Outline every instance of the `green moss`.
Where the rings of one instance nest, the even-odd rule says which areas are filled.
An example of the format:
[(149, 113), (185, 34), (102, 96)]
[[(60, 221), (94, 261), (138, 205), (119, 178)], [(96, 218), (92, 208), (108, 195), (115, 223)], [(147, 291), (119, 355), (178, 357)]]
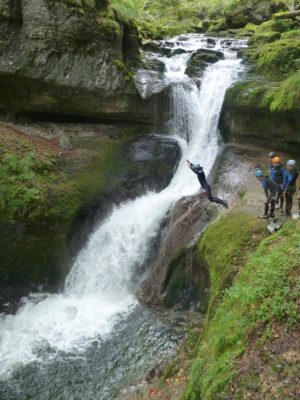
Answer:
[(272, 32), (277, 32), (281, 33), (289, 31), (295, 26), (295, 22), (288, 20), (270, 20), (266, 22), (265, 22), (258, 26), (257, 25), (256, 33), (258, 34)]
[(228, 106), (235, 105), (250, 107), (258, 107), (262, 106), (263, 99), (268, 86), (268, 85), (261, 82), (254, 81), (240, 81), (232, 86), (226, 93), (226, 103)]
[[(229, 385), (238, 375), (236, 360), (249, 346), (247, 338), (258, 322), (263, 326), (262, 333), (272, 327), (274, 323), (280, 323), (288, 329), (296, 324), (299, 319), (296, 302), (300, 287), (299, 269), (300, 251), (300, 222), (288, 221), (280, 231), (262, 241), (256, 251), (240, 259), (241, 264), (232, 286), (225, 293), (221, 302), (217, 307), (214, 314), (210, 313), (206, 323), (205, 330), (199, 346), (197, 359), (192, 369), (191, 380), (184, 399), (195, 400), (200, 398), (204, 400), (213, 400), (234, 398), (245, 398), (246, 392), (236, 397), (234, 393), (230, 392)], [(212, 225), (205, 239), (205, 234), (200, 242), (199, 248), (204, 250), (210, 259), (212, 269), (217, 271), (223, 276), (231, 265), (233, 269), (235, 265), (234, 254), (236, 250), (238, 258), (246, 243), (239, 236), (240, 230), (245, 233), (241, 236), (252, 241), (251, 232), (255, 224), (246, 218), (248, 229), (244, 229), (244, 223), (237, 214), (228, 216)], [(220, 278), (216, 276), (212, 280), (213, 290), (220, 290)], [(231, 240), (225, 240), (226, 233), (232, 233)], [(237, 230), (229, 231), (224, 228), (231, 226)], [(223, 227), (223, 235), (217, 240), (220, 231)], [(255, 378), (255, 386), (259, 389), (259, 384)], [(211, 246), (210, 241), (215, 241), (215, 247)], [(226, 271), (219, 270), (223, 264)], [(239, 243), (241, 247), (235, 247), (235, 243)], [(219, 265), (218, 271), (213, 265)], [(236, 221), (229, 222), (232, 218)]]
[(259, 69), (268, 74), (272, 76), (280, 76), (289, 74), (296, 71), (299, 67), (300, 57), (300, 42), (292, 39), (282, 39), (272, 43), (266, 44), (259, 48), (257, 55), (257, 64)]
[(280, 39), (281, 35), (279, 32), (266, 32), (268, 33), (261, 34), (257, 34), (253, 37), (250, 39), (249, 43), (250, 45), (255, 44), (257, 45), (260, 44), (270, 43)]
[(300, 72), (298, 72), (293, 75), (287, 79), (282, 82), (276, 89), (271, 91), (266, 94), (263, 103), (269, 107), (271, 111), (285, 111), (295, 109), (300, 109)]
[(211, 295), (209, 304), (208, 315), (212, 314), (217, 304), (221, 299), (225, 288), (230, 286), (235, 275), (243, 261), (249, 256), (249, 252), (253, 250), (257, 244), (259, 239), (265, 230), (265, 224), (248, 214), (244, 213), (234, 213), (219, 220), (215, 223), (210, 225), (205, 232), (198, 245), (198, 250), (199, 260), (204, 259), (204, 261), (209, 267), (209, 271), (211, 283)]
[(226, 92), (226, 103), (229, 107), (234, 106), (240, 106), (254, 108), (268, 109), (272, 112), (295, 110), (300, 109), (300, 97), (299, 93), (300, 81), (299, 72), (297, 72), (281, 82), (263, 81), (256, 80), (254, 81), (242, 81), (235, 84)]
[(124, 80), (127, 81), (133, 80), (134, 76), (133, 72), (130, 69), (122, 60), (115, 60), (115, 62), (114, 62), (116, 66), (123, 74)]
[(286, 32), (285, 31), (282, 35), (282, 39), (293, 39), (299, 41), (300, 39), (300, 29), (296, 29)]

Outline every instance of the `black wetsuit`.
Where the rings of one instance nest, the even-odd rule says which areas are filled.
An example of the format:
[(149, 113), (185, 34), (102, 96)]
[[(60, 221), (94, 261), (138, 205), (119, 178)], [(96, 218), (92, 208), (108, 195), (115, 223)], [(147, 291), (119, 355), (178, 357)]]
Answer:
[(274, 217), (275, 204), (279, 187), (275, 182), (268, 177), (264, 176), (262, 180), (261, 184), (264, 190), (266, 196), (265, 207), (265, 211), (264, 215), (266, 216), (268, 215), (269, 207), (270, 209), (269, 217)]
[(286, 215), (291, 215), (291, 213), (293, 202), (293, 195), (295, 194), (296, 190), (296, 184), (298, 176), (298, 171), (296, 169), (290, 170), (288, 170), (283, 183), (283, 190), (285, 195), (286, 205)]
[(193, 172), (197, 174), (198, 179), (202, 189), (204, 190), (207, 197), (210, 202), (214, 202), (228, 208), (227, 203), (227, 202), (214, 196), (212, 196), (211, 187), (208, 183), (207, 183), (205, 174), (203, 169), (204, 168), (197, 164), (195, 165), (191, 164), (190, 167)]

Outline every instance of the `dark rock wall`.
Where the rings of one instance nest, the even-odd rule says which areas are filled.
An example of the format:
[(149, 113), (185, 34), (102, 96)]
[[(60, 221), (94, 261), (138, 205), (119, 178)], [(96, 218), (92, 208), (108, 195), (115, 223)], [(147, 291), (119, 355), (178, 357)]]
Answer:
[[(132, 46), (135, 34), (128, 27), (120, 26), (119, 32), (108, 32), (106, 27), (102, 24), (96, 9), (79, 6), (76, 2), (39, 0), (3, 0), (0, 6), (0, 110), (18, 112), (43, 112), (55, 114), (72, 114), (97, 117), (102, 119), (150, 122), (152, 118), (152, 102), (141, 99), (132, 81), (125, 81), (123, 69), (115, 62), (133, 59), (138, 49)], [(129, 45), (125, 44), (128, 39)]]

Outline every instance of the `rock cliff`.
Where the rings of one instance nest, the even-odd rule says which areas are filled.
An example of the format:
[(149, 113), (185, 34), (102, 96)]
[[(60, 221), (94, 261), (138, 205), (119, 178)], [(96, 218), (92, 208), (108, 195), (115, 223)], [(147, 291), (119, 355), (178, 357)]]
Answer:
[(271, 147), (270, 148), (298, 153), (300, 149), (300, 138), (299, 134), (300, 120), (300, 116), (299, 109), (295, 108), (285, 111), (276, 111), (272, 112), (267, 105), (263, 103), (262, 99), (264, 95), (272, 86), (276, 86), (276, 83), (265, 83), (258, 79), (252, 82), (250, 79), (237, 83), (227, 90), (220, 119), (220, 129), (225, 139), (243, 143), (247, 142)]
[(21, 113), (45, 115), (49, 118), (49, 114), (83, 117), (93, 117), (98, 119), (114, 121), (129, 121), (149, 123), (152, 117), (152, 100), (142, 100), (132, 80), (130, 80), (124, 62), (134, 58), (138, 49), (134, 44), (134, 32), (128, 27), (115, 21), (115, 26), (109, 26), (101, 11), (105, 6), (106, 1), (88, 2), (65, 0), (52, 1), (46, 0), (2, 0), (0, 6), (0, 109), (2, 113), (17, 114)]

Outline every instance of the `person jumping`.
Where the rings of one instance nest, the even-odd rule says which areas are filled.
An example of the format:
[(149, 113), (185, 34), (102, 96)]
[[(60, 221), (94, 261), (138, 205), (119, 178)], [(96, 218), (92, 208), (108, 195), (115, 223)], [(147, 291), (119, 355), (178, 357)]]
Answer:
[(210, 202), (213, 202), (219, 204), (228, 209), (228, 205), (227, 201), (217, 198), (219, 197), (212, 196), (211, 187), (206, 180), (206, 177), (203, 168), (200, 164), (194, 164), (187, 160), (187, 163), (190, 168), (197, 176), (202, 189), (203, 189), (206, 196)]

